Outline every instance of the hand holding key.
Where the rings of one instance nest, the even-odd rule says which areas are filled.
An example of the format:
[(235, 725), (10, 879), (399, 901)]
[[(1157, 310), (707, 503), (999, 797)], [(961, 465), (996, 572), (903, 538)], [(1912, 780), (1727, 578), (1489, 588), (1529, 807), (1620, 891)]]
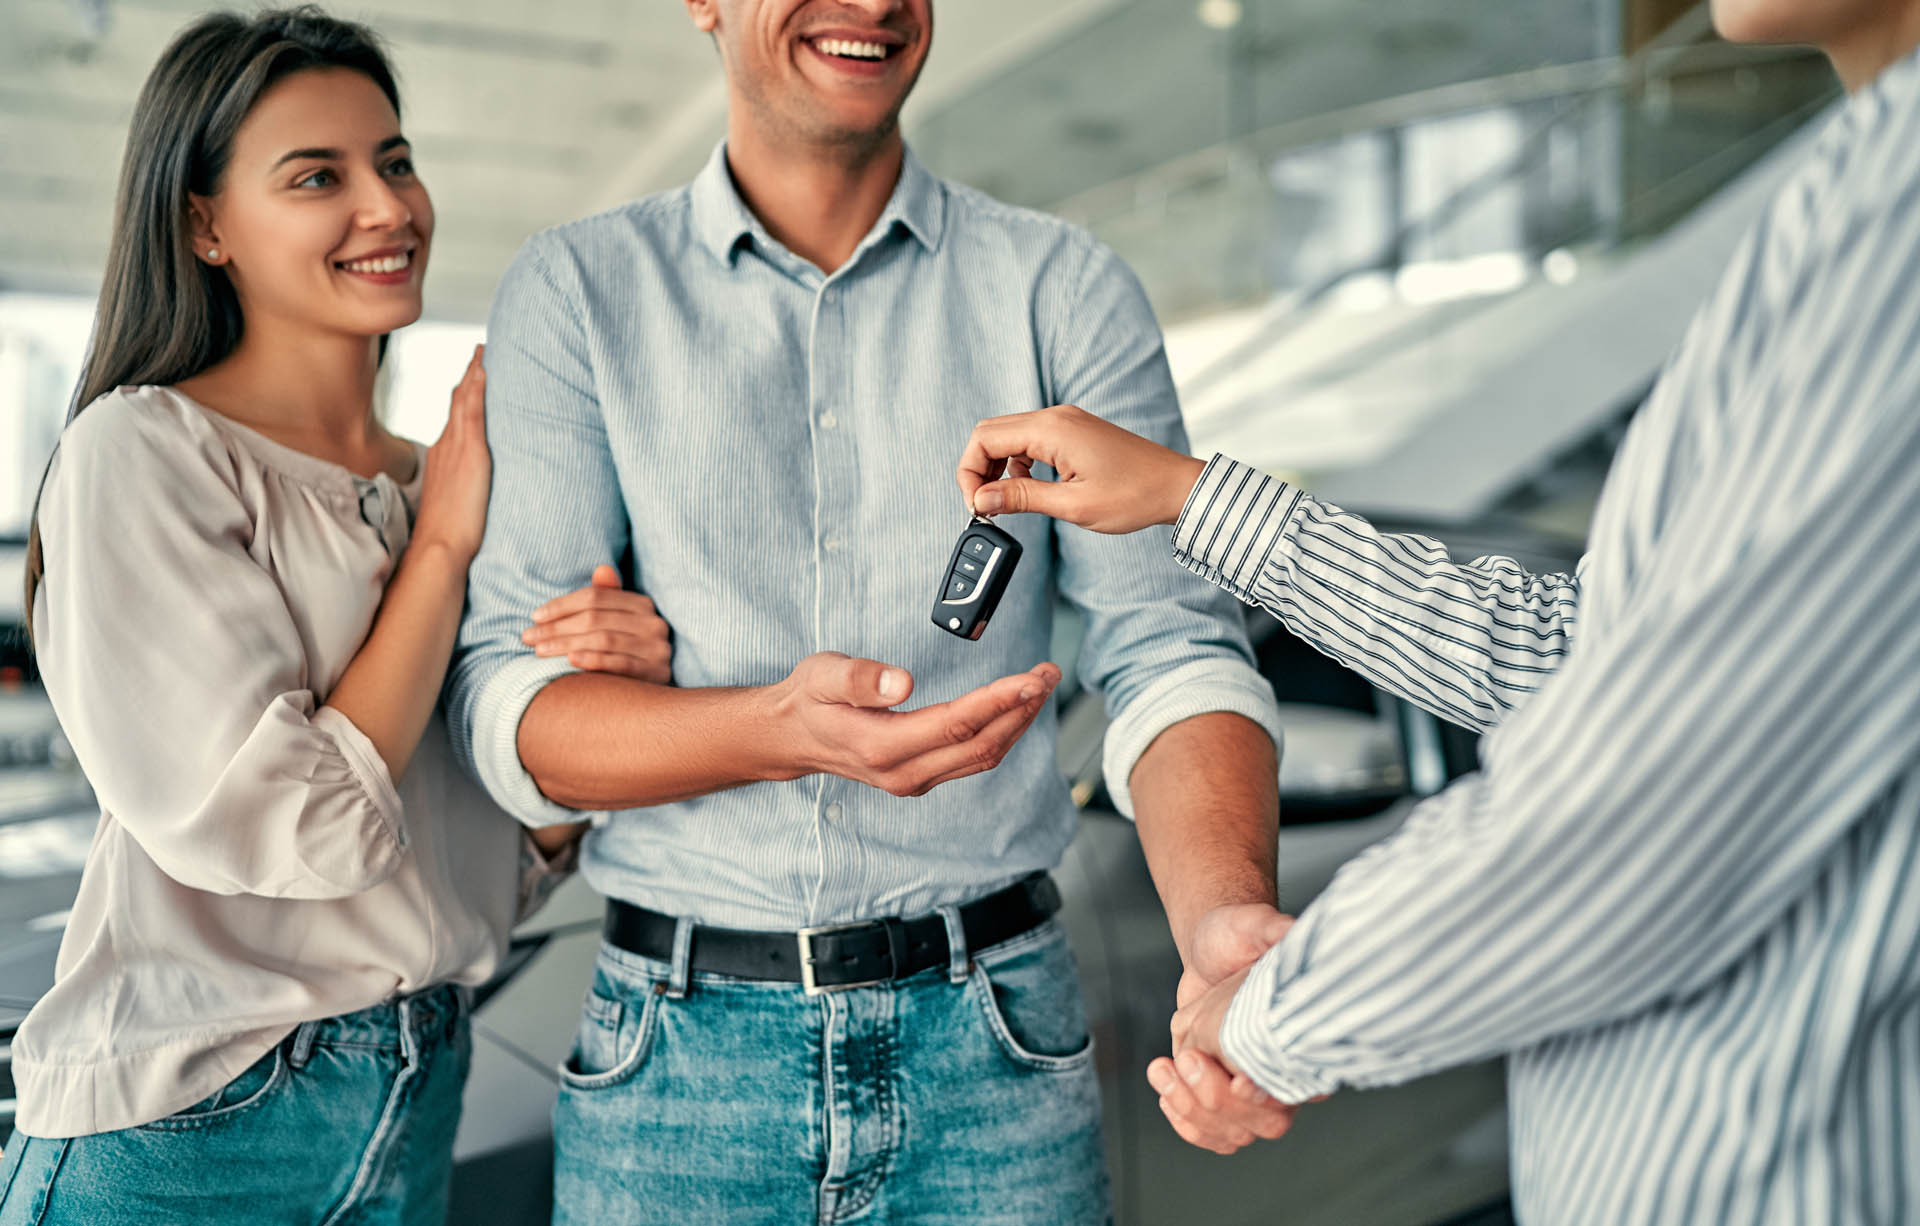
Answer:
[(803, 659), (779, 686), (778, 705), (784, 724), (798, 740), (793, 753), (813, 773), (828, 773), (874, 786), (897, 796), (920, 796), (941, 784), (996, 767), (1037, 716), (1062, 675), (1054, 664), (1042, 663), (1029, 672), (1003, 678), (950, 701), (905, 712), (892, 710), (912, 694), (913, 680), (903, 669), (834, 652), (821, 652)]
[[(1133, 532), (1152, 525), (1174, 523), (1206, 464), (1140, 437), (1070, 404), (980, 421), (969, 439), (955, 475), (971, 512), (982, 515), (1036, 511), (1098, 532), (1113, 534)], [(1051, 482), (1030, 476), (1034, 464), (1049, 464), (1058, 476)]]

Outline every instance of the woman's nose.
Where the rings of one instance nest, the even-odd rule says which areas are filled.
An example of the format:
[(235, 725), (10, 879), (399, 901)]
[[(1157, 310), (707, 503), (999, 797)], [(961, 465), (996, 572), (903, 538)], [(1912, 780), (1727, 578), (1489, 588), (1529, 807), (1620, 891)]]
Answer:
[(412, 222), (412, 211), (405, 201), (383, 177), (376, 177), (372, 186), (363, 189), (357, 202), (358, 215), (361, 225), (371, 229), (395, 229)]

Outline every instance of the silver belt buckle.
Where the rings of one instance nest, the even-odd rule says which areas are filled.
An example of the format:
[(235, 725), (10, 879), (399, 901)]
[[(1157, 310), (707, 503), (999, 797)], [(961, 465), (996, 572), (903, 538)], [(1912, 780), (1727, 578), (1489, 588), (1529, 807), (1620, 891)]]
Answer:
[(816, 982), (811, 942), (812, 937), (880, 926), (877, 920), (853, 923), (812, 927), (799, 930), (796, 935), (800, 968), (801, 981), (806, 995), (813, 996), (878, 985), (890, 981), (884, 978), (838, 984), (822, 985)]

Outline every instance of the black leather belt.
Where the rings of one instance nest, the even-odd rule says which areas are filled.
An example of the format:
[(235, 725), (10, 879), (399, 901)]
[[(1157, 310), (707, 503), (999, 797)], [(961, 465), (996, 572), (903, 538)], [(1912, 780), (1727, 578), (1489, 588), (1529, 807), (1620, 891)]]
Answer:
[[(788, 932), (747, 931), (696, 925), (691, 936), (690, 969), (741, 978), (802, 983), (809, 995), (881, 984), (949, 963), (946, 923), (937, 912), (910, 919), (888, 918)], [(969, 952), (981, 950), (1031, 930), (1060, 909), (1058, 886), (1042, 871), (958, 909)], [(661, 961), (672, 960), (676, 918), (616, 900), (610, 900), (603, 930), (606, 941), (620, 949)]]

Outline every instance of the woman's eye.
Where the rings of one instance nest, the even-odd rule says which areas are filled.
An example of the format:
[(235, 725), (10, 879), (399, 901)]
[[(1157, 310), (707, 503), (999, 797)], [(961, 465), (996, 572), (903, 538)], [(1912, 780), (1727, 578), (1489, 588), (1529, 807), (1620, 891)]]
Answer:
[(412, 176), (415, 172), (414, 165), (410, 157), (401, 157), (395, 159), (386, 166), (387, 172), (391, 175), (402, 177)]
[(322, 187), (331, 186), (335, 180), (333, 171), (322, 169), (313, 172), (295, 183), (295, 187)]

